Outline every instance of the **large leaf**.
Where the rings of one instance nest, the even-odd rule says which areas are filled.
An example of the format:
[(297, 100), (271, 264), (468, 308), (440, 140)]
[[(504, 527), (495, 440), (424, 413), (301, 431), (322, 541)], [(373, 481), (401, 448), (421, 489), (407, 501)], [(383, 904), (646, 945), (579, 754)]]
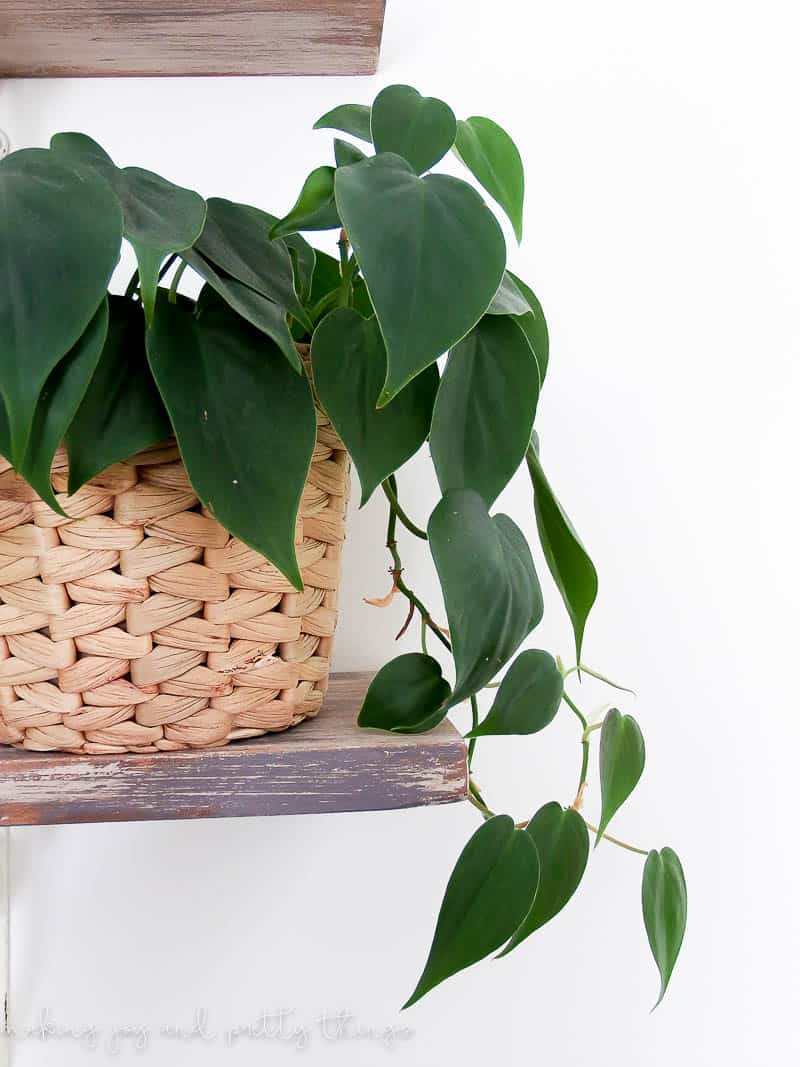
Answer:
[(563, 693), (563, 678), (552, 656), (542, 650), (526, 650), (518, 656), (503, 679), (491, 708), (485, 719), (466, 736), (473, 737), (496, 735), (523, 735), (536, 733), (550, 724), (558, 711)]
[(47, 150), (29, 149), (13, 153), (0, 162), (0, 260), (3, 264), (3, 279), (0, 288), (0, 390), (9, 420), (9, 459), (18, 465), (23, 460), (39, 395), (52, 369), (79, 340), (97, 311), (119, 257), (123, 223), (118, 200), (105, 180), (78, 174)]
[(536, 848), (530, 835), (515, 826), (510, 816), (500, 815), (488, 820), (475, 832), (460, 855), (446, 888), (427, 962), (415, 990), (404, 1006), (409, 1007), (445, 979), (486, 957), (506, 941), (523, 920), (536, 894), (539, 875), (539, 863)]
[(354, 309), (340, 308), (331, 312), (318, 326), (312, 339), (312, 359), (315, 385), (322, 405), (352, 457), (357, 469), (362, 488), (361, 505), (365, 503), (379, 484), (418, 451), (428, 435), (439, 376), (435, 365), (428, 367), (386, 406), (376, 410), (376, 402), (385, 377), (386, 362), (384, 344), (375, 318), (365, 319)]
[(645, 762), (645, 745), (639, 726), (632, 716), (624, 715), (617, 709), (611, 709), (605, 717), (601, 731), (599, 751), (599, 760), (602, 803), (602, 811), (596, 838), (596, 844), (600, 840), (610, 821), (632, 792), (643, 773)]
[(296, 517), (316, 438), (316, 419), (309, 383), (291, 369), (274, 343), (217, 300), (208, 301), (197, 316), (188, 301), (170, 302), (161, 290), (153, 325), (146, 336), (150, 365), (174, 427), (191, 482), (203, 503), (232, 534), (269, 558), (298, 589), (302, 587), (294, 543)]
[(409, 653), (396, 658), (383, 667), (371, 682), (358, 718), (358, 725), (403, 733), (415, 733), (431, 729), (443, 719), (445, 712), (441, 710), (450, 694), (450, 686), (442, 676), (440, 665), (434, 658), (421, 653)]
[(79, 341), (51, 372), (40, 395), (35, 412), (32, 430), (20, 471), (41, 498), (60, 514), (64, 513), (53, 492), (51, 482), (51, 467), (54, 456), (86, 392), (99, 361), (108, 331), (109, 319), (108, 303), (105, 298)]
[(406, 85), (393, 85), (385, 88), (378, 94), (372, 106), (371, 117), (371, 133), (375, 151), (395, 153), (407, 160), (418, 175), (428, 170), (448, 152), (455, 142), (457, 125), (455, 116), (447, 104), (435, 97), (424, 97), (415, 89)]
[(428, 526), (430, 547), (443, 591), (456, 667), (456, 684), (448, 706), (454, 706), (486, 685), (509, 660), (526, 636), (541, 620), (543, 609), (542, 595), (527, 542), (518, 527), (505, 515), (490, 517), (482, 498), (473, 490), (451, 490), (446, 493), (431, 515)]
[(141, 308), (130, 300), (117, 296), (109, 296), (109, 325), (104, 347), (87, 391), (66, 433), (65, 441), (69, 458), (69, 492), (74, 493), (86, 482), (112, 464), (121, 461), (166, 438), (173, 430), (148, 364), (145, 349), (144, 320)]
[(518, 149), (509, 135), (496, 123), (485, 117), (476, 116), (458, 122), (455, 150), (458, 156), (484, 188), (501, 206), (511, 222), (518, 242), (522, 240), (524, 191), (524, 169)]
[(509, 278), (526, 300), (529, 310), (517, 319), (518, 323), (525, 333), (536, 358), (539, 368), (541, 384), (543, 384), (546, 376), (549, 360), (549, 337), (547, 325), (541, 305), (535, 294), (526, 283), (512, 272), (506, 272), (506, 277)]
[(428, 175), (420, 179), (405, 160), (389, 152), (336, 171), (335, 190), (339, 213), (365, 279), (386, 344), (388, 359), (387, 376), (378, 404), (388, 403), (405, 385), (468, 332), (485, 312), (501, 283), (505, 262), (505, 245), (499, 225), (474, 189), (457, 179), (443, 175)]
[(355, 104), (339, 105), (327, 112), (315, 122), (313, 129), (333, 129), (347, 133), (367, 142), (371, 142), (371, 108), (367, 105)]
[(479, 493), (490, 508), (522, 462), (530, 439), (539, 393), (539, 374), (535, 359), (525, 336), (511, 317), (487, 315), (450, 352), (437, 396), (431, 428), (431, 452), (441, 490), (469, 488)]
[(320, 166), (309, 174), (294, 205), (287, 215), (274, 223), (270, 230), (270, 236), (273, 240), (293, 234), (300, 230), (311, 231), (339, 228), (341, 225), (334, 197), (334, 178), (335, 168), (328, 166)]
[(581, 815), (572, 808), (563, 808), (556, 802), (550, 802), (538, 810), (525, 829), (536, 845), (540, 863), (540, 875), (537, 894), (530, 910), (500, 955), (505, 955), (560, 912), (574, 894), (584, 874), (590, 849), (588, 829)]
[(683, 942), (687, 920), (688, 901), (686, 883), (681, 863), (676, 853), (668, 846), (659, 851), (654, 850), (650, 852), (645, 863), (642, 884), (642, 904), (644, 920), (649, 943), (661, 977), (661, 985), (656, 1007), (664, 997)]
[(555, 495), (544, 473), (535, 448), (531, 446), (526, 455), (534, 490), (534, 502), (538, 533), (547, 564), (566, 607), (573, 626), (576, 648), (576, 661), (580, 663), (586, 621), (597, 596), (598, 582), (596, 569), (570, 521)]

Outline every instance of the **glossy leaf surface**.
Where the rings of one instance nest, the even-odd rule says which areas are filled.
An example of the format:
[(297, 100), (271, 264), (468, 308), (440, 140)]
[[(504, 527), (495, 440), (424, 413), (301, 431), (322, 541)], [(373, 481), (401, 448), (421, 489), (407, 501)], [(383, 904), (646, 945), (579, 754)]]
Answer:
[(465, 736), (478, 737), (496, 735), (524, 735), (536, 733), (550, 724), (558, 711), (563, 693), (563, 679), (554, 659), (549, 653), (539, 650), (525, 650), (517, 657), (502, 680), (489, 713), (479, 726)]
[(686, 882), (681, 863), (677, 855), (671, 848), (665, 847), (660, 852), (655, 850), (650, 852), (645, 863), (642, 885), (642, 904), (644, 921), (649, 943), (661, 977), (659, 996), (655, 1006), (661, 1002), (665, 994), (683, 943), (687, 920), (688, 902)]
[(416, 89), (406, 85), (393, 85), (385, 88), (378, 94), (372, 106), (371, 117), (371, 133), (375, 151), (394, 153), (404, 158), (418, 174), (422, 174), (440, 160), (453, 146), (456, 136), (456, 118), (449, 106), (438, 98), (422, 96)]
[(316, 121), (313, 127), (315, 130), (322, 129), (333, 129), (347, 133), (367, 142), (371, 142), (371, 134), (370, 123), (371, 109), (369, 105), (353, 104), (347, 104), (338, 106), (327, 112)]
[(645, 746), (641, 731), (635, 719), (629, 715), (624, 715), (617, 709), (611, 709), (605, 716), (600, 736), (599, 761), (602, 798), (602, 811), (596, 839), (597, 844), (614, 815), (631, 794), (643, 773), (645, 762)]
[(511, 222), (518, 242), (522, 240), (524, 192), (524, 169), (518, 149), (511, 138), (503, 128), (488, 118), (475, 116), (463, 121), (459, 121), (455, 147), (458, 156), (484, 188), (503, 209)]
[(269, 235), (273, 240), (293, 234), (300, 230), (310, 231), (337, 228), (341, 225), (334, 197), (334, 178), (335, 168), (328, 166), (321, 166), (312, 171), (306, 179), (296, 202), (288, 214), (272, 225)]
[(508, 276), (525, 299), (529, 310), (517, 320), (526, 335), (536, 358), (540, 373), (540, 380), (543, 385), (546, 376), (549, 360), (549, 335), (547, 325), (541, 305), (533, 290), (521, 279), (511, 272), (506, 272)]
[(371, 682), (358, 718), (358, 725), (403, 733), (415, 733), (431, 729), (443, 719), (445, 713), (442, 709), (451, 692), (448, 682), (443, 678), (439, 663), (427, 654), (409, 653), (396, 658), (383, 667)]

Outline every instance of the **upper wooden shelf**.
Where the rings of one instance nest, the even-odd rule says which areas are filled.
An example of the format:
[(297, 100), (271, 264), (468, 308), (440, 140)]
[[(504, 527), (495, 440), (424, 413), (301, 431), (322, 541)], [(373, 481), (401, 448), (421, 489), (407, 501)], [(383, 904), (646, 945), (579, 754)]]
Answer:
[(371, 676), (363, 673), (334, 675), (321, 714), (283, 733), (235, 743), (221, 749), (149, 754), (82, 756), (57, 753), (33, 753), (0, 746), (0, 827), (379, 810), (447, 803), (464, 799), (467, 791), (466, 747), (462, 738), (448, 721), (426, 734), (406, 735), (359, 729), (354, 722)]
[(385, 0), (173, 0), (140, 0), (128, 6), (118, 0), (4, 0), (0, 8), (0, 77), (150, 76), (169, 75), (369, 75), (376, 71), (382, 34)]

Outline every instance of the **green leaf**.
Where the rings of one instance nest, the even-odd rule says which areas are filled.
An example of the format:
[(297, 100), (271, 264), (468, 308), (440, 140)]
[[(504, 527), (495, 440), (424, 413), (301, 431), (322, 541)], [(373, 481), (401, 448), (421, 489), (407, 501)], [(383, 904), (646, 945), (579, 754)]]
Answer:
[(431, 452), (441, 490), (468, 488), (480, 493), (489, 508), (508, 483), (524, 458), (531, 435), (539, 393), (539, 375), (535, 359), (525, 337), (512, 317), (486, 315), (450, 353), (436, 400), (431, 429)]
[(145, 349), (144, 320), (141, 307), (132, 301), (119, 296), (109, 296), (109, 324), (104, 346), (87, 391), (66, 433), (65, 441), (69, 458), (69, 492), (74, 493), (85, 483), (112, 464), (119, 462), (168, 437), (172, 432), (172, 427), (148, 365)]
[(676, 853), (668, 846), (659, 851), (654, 850), (649, 853), (644, 868), (642, 886), (642, 906), (645, 925), (650, 946), (661, 976), (660, 992), (655, 1008), (660, 1004), (665, 994), (682, 945), (686, 926), (688, 904), (686, 883), (681, 863)]
[(0, 257), (4, 272), (0, 295), (0, 388), (9, 423), (9, 459), (19, 466), (25, 455), (38, 397), (51, 371), (81, 338), (101, 303), (118, 260), (122, 233), (120, 204), (106, 181), (77, 173), (47, 150), (27, 149), (13, 153), (0, 162)]
[(310, 173), (305, 182), (295, 204), (288, 214), (274, 224), (270, 231), (270, 237), (274, 239), (284, 237), (300, 230), (325, 230), (335, 228), (340, 228), (341, 224), (334, 199), (334, 180), (335, 168), (328, 166), (320, 166)]
[(75, 132), (56, 133), (51, 139), (50, 144), (51, 151), (64, 162), (82, 169), (87, 169), (104, 177), (114, 187), (116, 182), (118, 169), (112, 158), (108, 154), (96, 141), (84, 134)]
[(430, 546), (443, 592), (456, 665), (456, 684), (448, 706), (452, 707), (481, 689), (510, 659), (526, 636), (541, 620), (543, 609), (541, 592), (528, 545), (520, 529), (505, 515), (490, 517), (483, 499), (473, 490), (452, 490), (445, 493), (431, 516), (428, 526)]
[[(339, 289), (341, 282), (340, 264), (339, 260), (321, 251), (317, 251), (317, 261), (308, 305), (313, 309), (325, 297)], [(353, 307), (365, 318), (371, 318), (375, 314), (365, 284), (359, 276), (354, 282), (353, 289)]]
[(503, 679), (489, 713), (480, 725), (468, 733), (467, 737), (475, 737), (505, 735), (525, 735), (539, 732), (552, 722), (560, 705), (563, 692), (563, 678), (552, 656), (542, 650), (526, 650), (518, 656)]
[(524, 173), (522, 161), (517, 147), (505, 130), (488, 118), (475, 116), (459, 122), (455, 145), (456, 154), (484, 188), (503, 209), (511, 222), (518, 242), (522, 241), (524, 189)]
[(586, 621), (596, 598), (598, 587), (597, 572), (568, 517), (555, 495), (545, 475), (535, 449), (531, 447), (527, 453), (527, 460), (534, 488), (534, 499), (536, 519), (539, 536), (546, 562), (561, 595), (572, 623), (576, 646), (576, 662), (580, 662)]
[(195, 316), (191, 301), (169, 302), (163, 289), (159, 294), (155, 318), (146, 338), (150, 365), (173, 424), (192, 485), (205, 506), (235, 536), (265, 556), (299, 589), (302, 585), (294, 544), (296, 517), (316, 438), (316, 418), (309, 383), (290, 368), (274, 343), (217, 300), (207, 301)]
[[(301, 303), (307, 300), (310, 294), (311, 284), (316, 262), (316, 250), (299, 234), (291, 234), (283, 242), (288, 248), (293, 268), (294, 282), (294, 289)], [(302, 323), (309, 322), (303, 307)]]
[(605, 717), (601, 731), (599, 751), (599, 758), (602, 804), (601, 817), (594, 845), (598, 843), (614, 815), (630, 795), (641, 777), (645, 763), (645, 745), (639, 726), (632, 716), (623, 714), (617, 709), (611, 709)]
[(341, 167), (362, 161), (367, 158), (364, 152), (356, 146), (346, 141), (337, 138), (334, 141), (334, 150), (335, 160), (337, 167)]
[(506, 272), (508, 276), (516, 286), (518, 291), (524, 296), (530, 310), (518, 318), (518, 323), (525, 333), (536, 358), (539, 367), (541, 383), (543, 384), (546, 376), (549, 359), (549, 338), (548, 329), (540, 302), (532, 290), (518, 277), (510, 272)]
[(448, 152), (455, 142), (457, 125), (455, 116), (447, 104), (435, 97), (424, 97), (415, 89), (406, 85), (393, 85), (385, 88), (378, 94), (372, 106), (371, 117), (371, 132), (375, 151), (395, 153), (406, 160), (418, 175), (428, 170)]
[(315, 383), (320, 401), (356, 465), (362, 489), (361, 506), (365, 504), (376, 487), (417, 452), (428, 436), (439, 377), (436, 366), (432, 365), (416, 378), (388, 405), (376, 410), (376, 402), (385, 377), (386, 358), (384, 344), (375, 318), (365, 319), (354, 309), (340, 308), (331, 312), (318, 326), (312, 339), (312, 359)]
[(529, 303), (516, 284), (510, 272), (506, 271), (503, 276), (500, 286), (487, 311), (488, 315), (505, 315), (522, 316), (530, 313)]
[(530, 835), (515, 826), (510, 815), (498, 815), (483, 823), (470, 839), (459, 857), (446, 889), (427, 962), (415, 990), (404, 1006), (409, 1007), (442, 981), (489, 955), (507, 940), (525, 917), (536, 894), (539, 875), (539, 863), (536, 848)]
[(500, 285), (505, 264), (505, 244), (498, 224), (477, 193), (469, 185), (446, 175), (428, 175), (420, 179), (402, 157), (387, 153), (337, 171), (335, 179), (336, 200), (342, 220), (368, 288), (388, 352), (387, 378), (378, 404), (388, 403), (405, 385), (468, 332), (482, 316)]
[(540, 861), (540, 875), (537, 893), (531, 908), (500, 955), (505, 955), (559, 913), (572, 897), (580, 884), (587, 864), (590, 847), (588, 830), (582, 816), (572, 808), (563, 808), (556, 802), (550, 802), (539, 809), (526, 827), (526, 831), (535, 843)]
[(104, 299), (94, 317), (78, 342), (51, 372), (39, 397), (27, 449), (19, 471), (48, 505), (59, 514), (65, 514), (54, 494), (51, 483), (51, 468), (54, 456), (85, 394), (100, 357), (107, 333), (109, 317), (107, 300)]
[(314, 123), (313, 129), (332, 129), (341, 131), (371, 143), (371, 131), (370, 127), (371, 109), (368, 105), (355, 104), (339, 105), (326, 113)]
[(446, 712), (441, 710), (451, 691), (448, 683), (442, 676), (440, 664), (434, 659), (423, 653), (409, 653), (396, 658), (383, 667), (371, 682), (358, 718), (358, 725), (401, 733), (414, 733), (430, 730), (442, 721)]

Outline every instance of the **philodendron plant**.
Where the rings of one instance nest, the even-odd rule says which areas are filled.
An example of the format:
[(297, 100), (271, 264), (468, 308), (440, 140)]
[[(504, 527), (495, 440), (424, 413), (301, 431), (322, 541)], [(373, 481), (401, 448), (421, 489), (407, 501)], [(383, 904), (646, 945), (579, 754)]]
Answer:
[[(468, 795), (482, 821), (459, 858), (445, 892), (428, 960), (408, 1005), (452, 974), (492, 954), (511, 952), (565, 906), (583, 878), (593, 836), (645, 856), (642, 885), (644, 925), (665, 992), (683, 940), (687, 903), (681, 863), (672, 848), (647, 851), (610, 837), (608, 826), (643, 774), (646, 748), (636, 719), (615, 709), (591, 723), (568, 689), (585, 674), (609, 681), (582, 662), (583, 631), (598, 591), (597, 572), (543, 469), (534, 422), (548, 367), (548, 333), (541, 306), (528, 284), (507, 269), (502, 227), (476, 187), (446, 173), (428, 173), (450, 152), (508, 217), (518, 241), (522, 234), (524, 176), (519, 152), (505, 130), (486, 117), (457, 118), (445, 103), (398, 84), (380, 91), (372, 106), (340, 105), (315, 124), (348, 135), (334, 140), (333, 161), (310, 173), (293, 208), (281, 219), (249, 205), (202, 197), (143, 169), (118, 167), (97, 143), (77, 133), (58, 134), (48, 150), (22, 149), (0, 162), (0, 451), (54, 509), (61, 510), (50, 481), (51, 460), (62, 439), (68, 451), (70, 493), (101, 470), (175, 433), (197, 497), (233, 534), (268, 557), (297, 588), (302, 587), (294, 546), (295, 519), (315, 440), (314, 391), (358, 468), (362, 505), (380, 488), (387, 498), (393, 596), (408, 604), (403, 632), (417, 618), (422, 651), (399, 656), (378, 671), (358, 719), (363, 727), (405, 732), (430, 731), (457, 705), (470, 705), (469, 763), (480, 738), (534, 734), (546, 728), (564, 706), (576, 719), (580, 769), (573, 803), (549, 801), (523, 823), (496, 812), (472, 777)], [(569, 667), (543, 649), (520, 648), (543, 617), (543, 599), (529, 546), (515, 521), (490, 509), (521, 464), (529, 470), (539, 543), (574, 629), (575, 661)], [(396, 471), (428, 441), (441, 496), (424, 529), (410, 518), (399, 500)], [(398, 530), (428, 542), (441, 585), (448, 624), (439, 624), (412, 585), (400, 557)], [(581, 814), (595, 731), (599, 732), (600, 818), (595, 828)], [(125, 237), (139, 264), (124, 296), (106, 293)], [(311, 247), (300, 232), (338, 232), (339, 259)], [(195, 301), (179, 291), (187, 267), (205, 283)], [(311, 342), (311, 370), (299, 357), (296, 342)], [(482, 718), (478, 698), (493, 696)]]

